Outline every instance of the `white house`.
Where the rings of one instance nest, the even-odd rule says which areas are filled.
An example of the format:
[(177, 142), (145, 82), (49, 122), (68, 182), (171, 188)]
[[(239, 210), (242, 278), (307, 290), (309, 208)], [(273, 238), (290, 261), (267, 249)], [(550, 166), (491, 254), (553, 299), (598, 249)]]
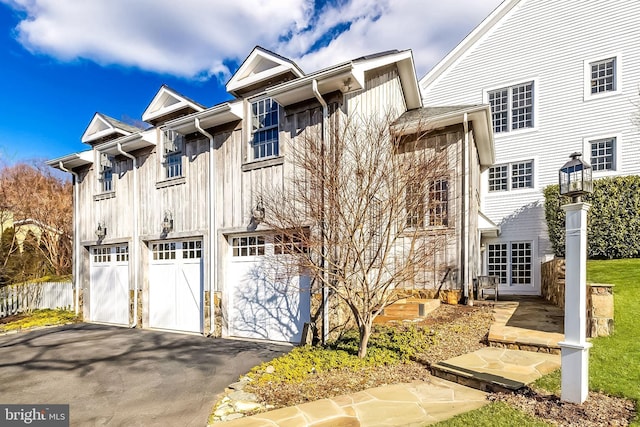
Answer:
[(547, 234), (543, 208), (543, 188), (558, 181), (558, 171), (572, 152), (581, 152), (594, 169), (594, 177), (640, 174), (640, 132), (634, 117), (638, 112), (640, 80), (640, 8), (635, 0), (603, 1), (555, 0), (506, 0), (420, 81), (424, 105), (430, 106), (481, 103), (491, 105), (497, 163), (483, 174), (483, 213), (501, 229), (497, 236), (484, 236), (482, 242), (485, 273), (500, 276), (502, 293), (540, 294), (540, 264), (553, 255)]
[[(298, 291), (289, 293), (274, 283), (267, 287), (260, 269), (262, 257), (278, 252), (277, 240), (256, 218), (257, 195), (263, 184), (287, 185), (292, 172), (288, 155), (299, 136), (309, 129), (321, 129), (340, 115), (369, 115), (395, 111), (393, 119), (403, 117), (406, 122), (422, 120), (451, 144), (453, 153), (465, 153), (464, 168), (455, 168), (448, 177), (451, 183), (439, 193), (440, 215), (452, 215), (439, 223), (441, 232), (450, 234), (455, 248), (465, 248), (452, 253), (446, 264), (459, 274), (449, 276), (448, 287), (466, 290), (479, 271), (479, 237), (476, 220), (480, 203), (477, 191), (462, 191), (463, 185), (477, 190), (481, 171), (491, 165), (494, 159), (489, 107), (478, 106), (423, 110), (411, 51), (394, 51), (363, 57), (308, 74), (291, 61), (257, 46), (227, 83), (227, 90), (235, 99), (207, 108), (163, 85), (141, 116), (151, 127), (142, 130), (96, 113), (81, 139), (90, 146), (87, 151), (52, 160), (48, 164), (74, 174), (74, 278), (81, 291), (84, 318), (90, 321), (215, 335), (299, 342), (304, 323), (311, 321), (312, 299), (307, 276), (296, 277)], [(432, 224), (420, 218), (415, 223), (428, 228)]]

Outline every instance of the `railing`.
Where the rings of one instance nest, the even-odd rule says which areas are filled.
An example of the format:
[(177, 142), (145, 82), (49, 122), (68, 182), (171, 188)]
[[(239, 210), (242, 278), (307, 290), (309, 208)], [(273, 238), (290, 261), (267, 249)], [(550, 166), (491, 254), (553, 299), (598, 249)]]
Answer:
[(73, 287), (71, 282), (44, 282), (42, 283), (34, 283), (15, 285), (11, 285), (0, 288), (0, 318), (31, 310), (49, 308), (53, 309), (58, 308), (64, 308), (69, 309), (73, 307)]

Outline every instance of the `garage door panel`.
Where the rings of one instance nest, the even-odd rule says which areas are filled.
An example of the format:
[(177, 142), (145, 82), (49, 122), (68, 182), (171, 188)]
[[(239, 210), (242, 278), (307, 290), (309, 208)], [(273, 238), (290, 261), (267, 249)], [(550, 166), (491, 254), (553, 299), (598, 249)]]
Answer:
[[(90, 310), (89, 319), (92, 321), (125, 325), (129, 323), (129, 281), (128, 258), (128, 247), (124, 245), (115, 246), (97, 247), (92, 248), (90, 271)], [(126, 259), (123, 254), (127, 254)]]
[(202, 332), (203, 266), (201, 241), (189, 241), (177, 242), (161, 242), (152, 244), (152, 260), (150, 264), (149, 283), (149, 302), (150, 326), (156, 328), (192, 332)]
[[(308, 277), (300, 275), (297, 269), (292, 266), (268, 260), (264, 257), (249, 257), (245, 259), (232, 259), (230, 266), (230, 288), (228, 304), (229, 322), (229, 335), (250, 338), (267, 339), (275, 341), (294, 342), (300, 341), (304, 323), (309, 321), (310, 313)], [(234, 253), (239, 254), (243, 252), (234, 248)]]

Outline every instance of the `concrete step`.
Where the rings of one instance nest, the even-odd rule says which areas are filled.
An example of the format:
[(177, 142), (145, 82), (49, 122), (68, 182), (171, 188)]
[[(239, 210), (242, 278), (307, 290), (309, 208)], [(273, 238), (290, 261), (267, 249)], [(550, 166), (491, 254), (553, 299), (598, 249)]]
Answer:
[(482, 349), (435, 364), (431, 366), (432, 375), (466, 386), (489, 392), (512, 391), (517, 390), (533, 382), (540, 377), (560, 368), (560, 355), (489, 347)]

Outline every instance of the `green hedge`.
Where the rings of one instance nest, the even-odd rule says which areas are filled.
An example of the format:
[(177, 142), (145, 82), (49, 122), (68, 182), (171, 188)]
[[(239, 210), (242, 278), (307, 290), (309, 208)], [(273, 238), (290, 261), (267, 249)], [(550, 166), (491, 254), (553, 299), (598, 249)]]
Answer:
[[(588, 257), (596, 259), (611, 259), (640, 257), (640, 175), (597, 179), (594, 183), (594, 192), (583, 199), (592, 205), (588, 215)], [(570, 202), (568, 198), (559, 196), (558, 185), (551, 185), (544, 189), (545, 201), (545, 214), (549, 235), (556, 256), (564, 256), (565, 242), (565, 214), (561, 206)]]

